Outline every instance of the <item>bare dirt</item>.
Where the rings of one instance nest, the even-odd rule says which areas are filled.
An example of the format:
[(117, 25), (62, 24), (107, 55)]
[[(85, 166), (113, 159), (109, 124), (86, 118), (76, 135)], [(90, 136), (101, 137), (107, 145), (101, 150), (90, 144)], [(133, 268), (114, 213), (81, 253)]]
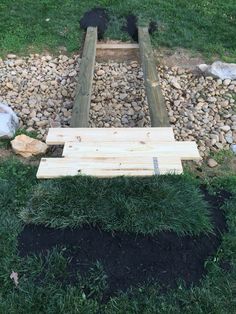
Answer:
[(155, 50), (154, 51), (154, 52), (157, 62), (168, 67), (180, 67), (185, 69), (194, 70), (195, 70), (196, 66), (200, 64), (203, 64), (207, 62), (201, 54), (196, 52), (194, 53), (191, 51), (186, 49), (178, 48), (174, 49), (166, 48), (160, 48)]
[(102, 39), (107, 28), (107, 23), (108, 25), (109, 18), (108, 14), (106, 10), (101, 8), (95, 8), (91, 10), (87, 12), (86, 12), (80, 21), (80, 27), (86, 31), (88, 27), (97, 27), (98, 33), (98, 39)]

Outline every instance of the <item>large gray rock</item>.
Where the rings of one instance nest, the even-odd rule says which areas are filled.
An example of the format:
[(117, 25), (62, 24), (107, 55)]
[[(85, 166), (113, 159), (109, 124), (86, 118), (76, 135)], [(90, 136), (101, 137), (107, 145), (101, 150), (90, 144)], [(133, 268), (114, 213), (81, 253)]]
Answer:
[(0, 138), (12, 138), (14, 135), (16, 131), (19, 126), (19, 119), (10, 107), (4, 104), (0, 103)]
[(219, 78), (223, 80), (227, 79), (234, 80), (236, 79), (236, 64), (230, 63), (225, 63), (220, 61), (216, 61), (211, 65), (204, 64), (198, 65), (198, 69), (206, 76), (211, 76), (217, 78)]

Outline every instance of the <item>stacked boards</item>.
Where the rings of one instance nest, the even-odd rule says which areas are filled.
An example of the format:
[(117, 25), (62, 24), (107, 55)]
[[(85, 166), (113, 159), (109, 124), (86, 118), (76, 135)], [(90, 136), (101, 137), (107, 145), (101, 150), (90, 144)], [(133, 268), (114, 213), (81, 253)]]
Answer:
[(50, 178), (56, 178), (65, 176), (88, 175), (99, 177), (130, 176), (147, 176), (171, 173), (181, 174), (183, 171), (181, 160), (199, 160), (201, 159), (195, 142), (179, 142), (175, 141), (173, 131), (171, 127), (153, 127), (151, 128), (54, 128), (50, 129), (46, 141), (48, 145), (64, 145), (62, 157), (54, 158), (42, 158), (40, 164), (37, 174), (37, 178), (41, 179)]

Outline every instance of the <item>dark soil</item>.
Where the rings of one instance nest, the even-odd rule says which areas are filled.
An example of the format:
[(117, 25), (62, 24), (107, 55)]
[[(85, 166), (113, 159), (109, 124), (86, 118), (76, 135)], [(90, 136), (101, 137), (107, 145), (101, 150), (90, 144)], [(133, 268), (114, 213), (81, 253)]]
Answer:
[(80, 21), (80, 27), (86, 31), (89, 26), (98, 28), (98, 38), (99, 40), (103, 39), (104, 34), (107, 28), (107, 26), (109, 19), (108, 15), (106, 10), (101, 8), (95, 8), (90, 11), (86, 12), (83, 17)]
[(153, 236), (146, 236), (116, 232), (112, 233), (104, 231), (94, 227), (85, 226), (79, 229), (74, 230), (67, 228), (63, 230), (52, 229), (43, 226), (27, 225), (19, 236), (19, 251), (21, 256), (26, 256), (32, 253), (41, 253), (45, 255), (47, 251), (56, 246), (67, 248), (64, 255), (70, 257), (68, 268), (70, 275), (70, 283), (76, 282), (76, 273), (86, 274), (89, 269), (98, 260), (103, 266), (107, 276), (108, 288), (106, 296), (109, 297), (119, 290), (126, 291), (129, 287), (134, 286), (148, 282), (157, 282), (164, 287), (175, 287), (178, 280), (183, 280), (187, 286), (198, 283), (206, 272), (204, 264), (207, 259), (215, 254), (221, 242), (221, 236), (227, 229), (226, 221), (223, 212), (220, 208), (224, 201), (230, 197), (229, 193), (222, 191), (215, 197), (209, 195), (205, 192), (205, 196), (211, 206), (212, 218), (214, 225), (214, 234), (194, 236), (179, 236), (173, 232), (161, 232)]
[[(123, 28), (123, 31), (127, 32), (132, 39), (136, 42), (138, 42), (138, 32), (137, 21), (137, 17), (134, 15), (129, 15), (127, 16), (126, 17), (126, 24)], [(157, 30), (157, 23), (152, 21), (149, 25), (149, 32), (150, 34)]]
[[(86, 12), (80, 21), (80, 27), (86, 31), (89, 26), (96, 27), (98, 28), (98, 38), (99, 40), (103, 39), (105, 31), (106, 31), (109, 20), (109, 18), (108, 14), (106, 10), (102, 8), (95, 8), (91, 10), (87, 12)], [(136, 42), (138, 42), (138, 35), (137, 18), (136, 16), (131, 14), (131, 15), (126, 16), (126, 23), (122, 30), (128, 33), (131, 38)], [(149, 32), (150, 34), (154, 32), (158, 27), (156, 22), (152, 21), (149, 25)]]

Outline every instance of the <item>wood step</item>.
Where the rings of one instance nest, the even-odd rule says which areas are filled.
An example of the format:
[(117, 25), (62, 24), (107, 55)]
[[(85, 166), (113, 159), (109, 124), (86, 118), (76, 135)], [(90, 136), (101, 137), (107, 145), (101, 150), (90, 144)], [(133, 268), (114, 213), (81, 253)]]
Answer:
[(161, 128), (78, 128), (50, 129), (47, 139), (47, 143), (53, 145), (57, 144), (64, 145), (63, 153), (63, 157), (55, 158), (43, 158), (38, 169), (37, 178), (57, 178), (66, 176), (83, 175), (87, 175), (99, 177), (128, 176), (147, 176), (167, 174), (171, 173), (180, 174), (183, 172), (181, 160), (199, 160), (201, 159), (195, 142), (179, 142), (175, 141), (173, 131), (171, 127)]
[(118, 157), (106, 158), (68, 158), (42, 158), (37, 174), (37, 178), (57, 178), (67, 176), (73, 176), (81, 174), (101, 177), (124, 176), (147, 176), (170, 173), (181, 174), (183, 171), (181, 161), (180, 159), (175, 157), (167, 158), (137, 157), (135, 159), (130, 157), (122, 158)]
[(171, 141), (175, 141), (173, 131), (171, 127), (158, 127), (156, 128), (53, 128), (49, 129), (49, 131), (46, 142), (49, 145), (62, 145), (67, 142), (90, 142), (111, 142), (115, 141), (117, 142), (146, 141), (156, 143), (156, 142)]
[(200, 156), (195, 142), (176, 142), (149, 143), (144, 142), (139, 142), (110, 143), (105, 142), (103, 143), (90, 142), (88, 143), (82, 142), (67, 142), (64, 147), (63, 154), (64, 157), (130, 157), (169, 157), (174, 156), (179, 158), (183, 160), (199, 160)]

